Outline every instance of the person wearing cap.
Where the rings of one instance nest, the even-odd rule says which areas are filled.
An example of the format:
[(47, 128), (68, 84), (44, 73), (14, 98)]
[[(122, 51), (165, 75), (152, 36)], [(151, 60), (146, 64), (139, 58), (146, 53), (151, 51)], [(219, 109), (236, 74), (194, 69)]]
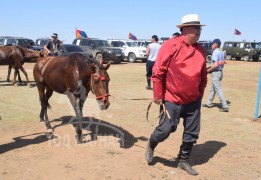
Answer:
[(223, 77), (223, 70), (225, 62), (224, 57), (224, 53), (220, 51), (220, 49), (221, 41), (218, 39), (214, 39), (211, 46), (212, 50), (213, 50), (211, 62), (211, 67), (207, 69), (207, 72), (212, 74), (211, 75), (212, 83), (209, 97), (207, 103), (202, 105), (203, 107), (207, 107), (210, 108), (216, 106), (212, 103), (213, 101), (216, 94), (217, 94), (219, 98), (222, 105), (222, 108), (219, 110), (222, 112), (229, 112), (229, 110), (228, 105), (223, 93), (221, 85), (221, 81)]
[(162, 46), (158, 43), (158, 39), (157, 35), (153, 35), (152, 38), (152, 43), (149, 44), (147, 48), (146, 54), (148, 58), (147, 57), (146, 68), (147, 75), (146, 73), (147, 80), (147, 84), (146, 89), (151, 90), (152, 90), (151, 83), (152, 69), (154, 65), (156, 59), (160, 48)]
[(47, 42), (47, 43), (44, 47), (44, 51), (45, 49), (48, 53), (48, 55), (53, 56), (57, 56), (58, 54), (57, 52), (60, 50), (62, 43), (59, 39), (58, 41), (58, 35), (57, 33), (53, 33), (52, 37), (51, 35), (52, 39), (51, 40)]
[(152, 81), (153, 81), (154, 103), (161, 105), (161, 109), (164, 105), (170, 117), (163, 115), (160, 118), (160, 125), (155, 129), (150, 138), (145, 153), (145, 157), (148, 163), (152, 163), (153, 159), (154, 150), (158, 144), (168, 138), (171, 133), (176, 131), (176, 130), (181, 118), (183, 118), (183, 123), (184, 128), (182, 142), (178, 156), (178, 168), (185, 170), (191, 175), (196, 175), (199, 173), (192, 168), (188, 162), (193, 145), (198, 140), (200, 129), (200, 124), (201, 102), (207, 82), (207, 72), (203, 47), (197, 43), (201, 34), (201, 29), (204, 25), (200, 23), (199, 15), (195, 14), (190, 14), (182, 17), (182, 24), (176, 26), (182, 31), (179, 37), (169, 39), (163, 44), (159, 51), (153, 70)]
[(180, 35), (180, 33), (178, 32), (174, 33), (173, 32), (172, 38), (179, 37)]

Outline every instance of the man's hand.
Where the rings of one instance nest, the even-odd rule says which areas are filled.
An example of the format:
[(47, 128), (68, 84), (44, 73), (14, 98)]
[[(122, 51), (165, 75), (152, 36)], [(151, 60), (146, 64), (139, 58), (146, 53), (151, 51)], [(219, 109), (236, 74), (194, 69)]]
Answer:
[(163, 104), (163, 100), (161, 99), (154, 99), (154, 103), (158, 105), (162, 105)]

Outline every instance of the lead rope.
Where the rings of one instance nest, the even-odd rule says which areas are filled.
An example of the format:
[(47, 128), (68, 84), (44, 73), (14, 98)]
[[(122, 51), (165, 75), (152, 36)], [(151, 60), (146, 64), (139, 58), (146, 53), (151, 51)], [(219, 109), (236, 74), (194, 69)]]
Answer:
[[(166, 108), (165, 104), (162, 104), (163, 109), (160, 114), (158, 118), (160, 118), (161, 121), (160, 121), (158, 126), (162, 125), (166, 118), (167, 115), (170, 121), (171, 120), (168, 110)], [(150, 109), (152, 104), (154, 101), (151, 101), (148, 106), (147, 109), (146, 118), (148, 122), (150, 122), (148, 118), (149, 112)]]

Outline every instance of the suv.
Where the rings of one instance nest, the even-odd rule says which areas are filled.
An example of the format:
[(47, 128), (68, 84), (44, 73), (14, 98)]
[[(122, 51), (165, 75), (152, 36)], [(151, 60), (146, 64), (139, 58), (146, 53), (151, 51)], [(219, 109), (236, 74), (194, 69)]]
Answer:
[(212, 55), (213, 51), (211, 48), (211, 41), (198, 41), (198, 43), (202, 45), (205, 51), (205, 54), (206, 62), (209, 62), (207, 63), (211, 62)]
[(112, 46), (121, 48), (123, 51), (128, 60), (133, 63), (136, 62), (137, 59), (141, 59), (143, 62), (147, 60), (146, 51), (146, 47), (139, 47), (137, 43), (138, 42), (136, 42), (132, 40), (108, 40), (111, 44)]
[(241, 58), (245, 61), (249, 61), (251, 59), (254, 61), (258, 61), (260, 56), (261, 56), (261, 50), (260, 43), (254, 42), (244, 42), (246, 41), (241, 42), (227, 41), (228, 42), (224, 42), (223, 49), (226, 55), (226, 59), (230, 60), (233, 58), (237, 59), (235, 60), (240, 60)]
[(113, 53), (117, 58), (114, 59), (114, 63), (121, 63), (124, 59), (124, 54), (120, 48), (116, 48), (110, 45), (107, 40), (102, 40), (95, 38), (81, 39), (83, 38), (77, 38), (76, 40), (75, 38), (72, 44), (73, 44), (81, 46), (84, 50), (93, 55), (93, 58), (94, 56), (99, 63), (103, 55), (101, 54), (104, 52)]
[(33, 40), (27, 38), (19, 37), (3, 36), (4, 37), (0, 37), (1, 45), (6, 46), (19, 46), (30, 49), (39, 51), (42, 50), (42, 49), (36, 46), (35, 45)]

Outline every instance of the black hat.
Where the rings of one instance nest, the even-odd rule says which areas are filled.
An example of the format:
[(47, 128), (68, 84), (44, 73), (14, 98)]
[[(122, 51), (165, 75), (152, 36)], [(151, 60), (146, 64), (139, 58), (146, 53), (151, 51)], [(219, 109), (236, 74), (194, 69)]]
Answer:
[(212, 44), (216, 43), (220, 46), (221, 45), (221, 41), (219, 39), (215, 39), (210, 43)]
[(52, 33), (54, 34), (50, 37), (54, 37), (58, 38), (58, 34), (56, 33)]

